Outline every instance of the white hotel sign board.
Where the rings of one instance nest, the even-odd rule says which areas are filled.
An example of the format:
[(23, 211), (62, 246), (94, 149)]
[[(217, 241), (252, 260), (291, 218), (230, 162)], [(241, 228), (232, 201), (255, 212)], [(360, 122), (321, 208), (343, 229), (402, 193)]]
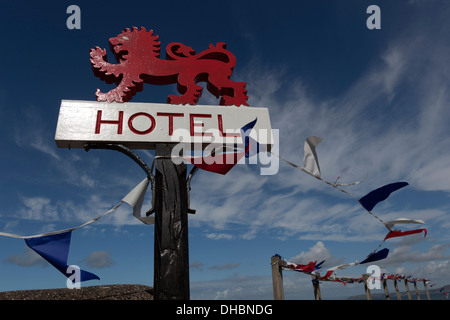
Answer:
[(268, 109), (264, 108), (225, 106), (188, 105), (184, 106), (180, 105), (129, 102), (125, 103), (70, 100), (62, 100), (55, 137), (55, 142), (59, 148), (83, 148), (86, 143), (119, 143), (131, 149), (155, 149), (156, 143), (173, 143), (182, 142), (190, 144), (243, 144), (239, 130), (248, 123), (258, 118), (251, 135), (260, 144), (273, 145), (273, 139)]

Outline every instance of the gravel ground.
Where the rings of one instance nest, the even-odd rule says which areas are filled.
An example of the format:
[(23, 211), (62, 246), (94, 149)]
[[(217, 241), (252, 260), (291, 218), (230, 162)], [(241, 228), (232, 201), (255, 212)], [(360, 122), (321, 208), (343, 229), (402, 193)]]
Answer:
[(0, 292), (0, 300), (153, 300), (153, 288), (145, 285), (107, 285), (103, 286), (82, 287), (79, 289), (69, 289), (65, 288), (57, 289), (28, 290)]

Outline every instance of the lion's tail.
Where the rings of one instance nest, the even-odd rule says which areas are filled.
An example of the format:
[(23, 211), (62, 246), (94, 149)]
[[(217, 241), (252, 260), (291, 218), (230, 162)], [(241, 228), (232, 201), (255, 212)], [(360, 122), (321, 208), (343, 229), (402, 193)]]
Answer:
[(166, 56), (168, 60), (177, 60), (195, 55), (195, 51), (190, 47), (178, 42), (172, 42), (174, 43), (169, 43), (166, 48)]
[(236, 58), (230, 51), (226, 50), (226, 44), (222, 42), (218, 42), (215, 46), (212, 44), (209, 45), (209, 48), (203, 51), (196, 55), (196, 54), (194, 50), (190, 47), (178, 42), (174, 42), (167, 45), (166, 49), (167, 59), (170, 60), (177, 60), (189, 57), (196, 56), (196, 59), (203, 59), (207, 60), (209, 59), (223, 62), (230, 65), (229, 67), (232, 68), (236, 65)]

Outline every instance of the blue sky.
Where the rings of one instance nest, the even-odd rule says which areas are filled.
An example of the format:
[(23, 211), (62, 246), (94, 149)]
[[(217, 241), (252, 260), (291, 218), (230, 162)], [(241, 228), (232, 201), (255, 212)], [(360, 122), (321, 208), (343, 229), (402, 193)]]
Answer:
[[(450, 252), (449, 222), (450, 194), (450, 103), (450, 43), (448, 39), (450, 4), (446, 1), (400, 1), (331, 0), (327, 1), (227, 1), (223, 3), (207, 1), (133, 1), (129, 2), (97, 1), (12, 2), (3, 4), (0, 13), (2, 36), (0, 91), (1, 179), (0, 231), (28, 235), (76, 226), (110, 209), (145, 177), (141, 169), (121, 153), (102, 150), (58, 149), (53, 141), (61, 99), (95, 100), (95, 90), (113, 88), (94, 76), (89, 61), (89, 49), (98, 46), (109, 50), (108, 39), (127, 27), (143, 26), (159, 35), (163, 49), (169, 42), (182, 42), (199, 52), (212, 43), (225, 42), (238, 59), (232, 79), (246, 82), (250, 107), (269, 107), (272, 127), (280, 130), (279, 154), (284, 158), (301, 165), (304, 139), (312, 134), (323, 138), (317, 149), (323, 178), (333, 182), (339, 175), (342, 182), (365, 181), (347, 190), (359, 197), (388, 183), (405, 180), (410, 184), (376, 207), (373, 211), (386, 222), (401, 217), (425, 220), (428, 234), (388, 240), (384, 246), (391, 250), (388, 259), (378, 262), (383, 271), (428, 278), (438, 285), (449, 284)], [(258, 165), (238, 165), (225, 176), (199, 171), (192, 181), (191, 205), (198, 213), (189, 216), (191, 299), (272, 299), (270, 256), (276, 253), (293, 262), (306, 263), (312, 260), (327, 260), (323, 268), (364, 259), (384, 238), (387, 229), (360, 207), (355, 200), (281, 161), (276, 175), (262, 176)], [(126, 284), (153, 284), (153, 227), (144, 225), (133, 217), (129, 207), (123, 205), (119, 210), (91, 225), (73, 232), (69, 262), (100, 276), (101, 280), (89, 281), (81, 285)], [(66, 287), (66, 278), (27, 249), (23, 240), (1, 237), (0, 242), (0, 291)], [(285, 299), (313, 299), (310, 276), (285, 271)], [(165, 103), (167, 95), (175, 92), (175, 86), (146, 86), (131, 101)], [(322, 297), (340, 299), (363, 292), (362, 286), (323, 283)], [(68, 30), (66, 8), (73, 3), (81, 8), (81, 30)], [(381, 8), (381, 30), (368, 30), (366, 8), (374, 3)], [(348, 268), (338, 274), (359, 277), (367, 266)], [(218, 100), (205, 91), (198, 104), (218, 104)], [(136, 151), (150, 165), (154, 151)], [(151, 206), (149, 192), (143, 209)]]

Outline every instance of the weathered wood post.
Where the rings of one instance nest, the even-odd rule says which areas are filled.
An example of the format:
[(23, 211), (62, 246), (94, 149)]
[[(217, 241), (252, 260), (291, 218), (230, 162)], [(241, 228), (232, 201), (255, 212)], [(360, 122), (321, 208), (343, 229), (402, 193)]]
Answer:
[(393, 278), (395, 290), (396, 292), (397, 300), (402, 300), (401, 297), (401, 295), (399, 291), (398, 286), (397, 280), (395, 277)]
[(385, 277), (383, 280), (383, 286), (385, 293), (386, 300), (390, 300), (390, 297), (388, 288), (387, 284), (387, 280)]
[(315, 300), (322, 300), (321, 295), (319, 279), (321, 274), (316, 272), (316, 274), (311, 274), (312, 280), (313, 285), (314, 293)]
[(282, 266), (282, 260), (277, 256), (272, 256), (271, 258), (272, 274), (273, 288), (274, 300), (284, 300), (284, 289), (283, 285)]
[(414, 286), (417, 298), (417, 300), (421, 300), (419, 292), (417, 286), (417, 281), (414, 281)]
[(172, 161), (171, 156), (173, 144), (165, 143), (156, 144), (155, 199), (154, 266), (154, 300), (190, 300), (189, 269), (188, 228), (188, 201), (186, 177), (186, 164), (182, 163), (177, 165)]
[(428, 300), (431, 300), (430, 297), (427, 285), (427, 281), (425, 280), (423, 280), (423, 282), (425, 290), (427, 297)]
[(368, 300), (372, 300), (372, 297), (370, 289), (368, 285), (368, 280), (370, 276), (369, 274), (363, 274), (364, 282), (364, 286), (366, 295), (366, 299)]
[(410, 293), (408, 283), (408, 281), (405, 277), (404, 282), (405, 286), (408, 297), (408, 300), (412, 300), (411, 294)]

